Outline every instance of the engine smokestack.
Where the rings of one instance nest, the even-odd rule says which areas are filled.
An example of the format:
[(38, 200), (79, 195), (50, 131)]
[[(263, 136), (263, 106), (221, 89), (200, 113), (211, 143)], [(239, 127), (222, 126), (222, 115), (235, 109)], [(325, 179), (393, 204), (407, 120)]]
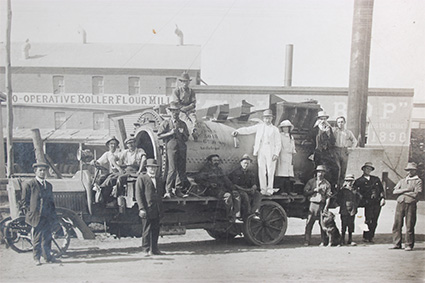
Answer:
[(293, 59), (293, 44), (288, 44), (287, 46), (286, 44), (286, 49), (285, 68), (285, 75), (284, 86), (292, 86), (292, 77)]

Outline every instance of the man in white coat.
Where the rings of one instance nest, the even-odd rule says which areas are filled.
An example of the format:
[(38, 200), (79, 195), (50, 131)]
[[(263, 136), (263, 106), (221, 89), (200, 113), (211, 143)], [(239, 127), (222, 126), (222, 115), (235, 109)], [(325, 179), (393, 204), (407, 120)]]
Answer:
[(256, 134), (253, 155), (257, 156), (259, 180), (261, 192), (262, 195), (271, 196), (273, 193), (274, 176), (275, 174), (276, 164), (281, 148), (281, 143), (280, 134), (278, 128), (271, 123), (273, 118), (272, 111), (268, 109), (263, 112), (263, 119), (264, 123), (260, 123), (249, 127), (243, 127), (236, 130), (232, 133), (233, 136), (242, 135)]

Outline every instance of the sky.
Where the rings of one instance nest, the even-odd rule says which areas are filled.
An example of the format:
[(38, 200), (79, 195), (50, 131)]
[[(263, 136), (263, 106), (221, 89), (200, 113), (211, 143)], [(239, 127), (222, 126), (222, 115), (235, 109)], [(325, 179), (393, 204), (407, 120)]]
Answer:
[[(29, 38), (31, 42), (81, 42), (78, 28), (83, 27), (87, 33), (88, 42), (110, 42), (152, 44), (177, 44), (178, 39), (174, 32), (176, 25), (183, 31), (185, 44), (201, 45), (201, 78), (210, 85), (280, 86), (284, 84), (285, 49), (287, 44), (294, 44), (294, 49), (292, 86), (309, 87), (348, 87), (354, 0), (201, 0), (54, 0), (12, 0), (12, 42), (22, 42)], [(425, 0), (374, 0), (369, 87), (396, 88), (414, 88), (416, 99), (425, 100)], [(1, 1), (0, 11), (2, 42), (5, 34), (5, 1)]]

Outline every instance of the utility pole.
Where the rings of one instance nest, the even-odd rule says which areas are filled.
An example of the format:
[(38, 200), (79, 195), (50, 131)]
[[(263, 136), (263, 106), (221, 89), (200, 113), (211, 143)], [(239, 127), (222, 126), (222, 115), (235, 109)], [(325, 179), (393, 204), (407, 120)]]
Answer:
[(349, 84), (347, 114), (347, 127), (353, 132), (356, 137), (359, 137), (359, 146), (364, 147), (366, 142), (365, 138), (366, 132), (367, 113), (368, 93), (369, 64), (370, 60), (371, 33), (372, 29), (372, 24), (374, 0), (355, 0), (354, 5), (351, 53), (350, 67)]
[(11, 4), (11, 0), (7, 0), (7, 16), (6, 39), (6, 50), (5, 71), (6, 79), (7, 111), (7, 177), (10, 178), (13, 173), (14, 155), (13, 152), (13, 119), (12, 96), (11, 66), (10, 46), (11, 36), (11, 27), (12, 17)]

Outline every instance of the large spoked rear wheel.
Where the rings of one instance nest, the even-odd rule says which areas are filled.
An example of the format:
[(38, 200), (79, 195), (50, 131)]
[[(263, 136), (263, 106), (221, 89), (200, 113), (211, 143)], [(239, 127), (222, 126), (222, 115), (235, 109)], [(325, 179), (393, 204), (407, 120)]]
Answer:
[(260, 210), (260, 214), (259, 219), (254, 217), (254, 215), (249, 216), (244, 223), (244, 238), (249, 242), (255, 245), (273, 245), (277, 244), (282, 241), (287, 229), (288, 221), (286, 213), (282, 206), (277, 203), (273, 201), (264, 201), (261, 205)]
[[(5, 235), (6, 241), (10, 248), (15, 251), (19, 253), (29, 252), (33, 250), (31, 230), (33, 228), (25, 222), (25, 218), (26, 217), (22, 216), (10, 221), (6, 224), (5, 231)], [(52, 255), (58, 257), (64, 254), (68, 248), (70, 243), (71, 237), (70, 235), (69, 224), (65, 222), (61, 217), (57, 224), (53, 226), (52, 231), (52, 247), (51, 245)]]

